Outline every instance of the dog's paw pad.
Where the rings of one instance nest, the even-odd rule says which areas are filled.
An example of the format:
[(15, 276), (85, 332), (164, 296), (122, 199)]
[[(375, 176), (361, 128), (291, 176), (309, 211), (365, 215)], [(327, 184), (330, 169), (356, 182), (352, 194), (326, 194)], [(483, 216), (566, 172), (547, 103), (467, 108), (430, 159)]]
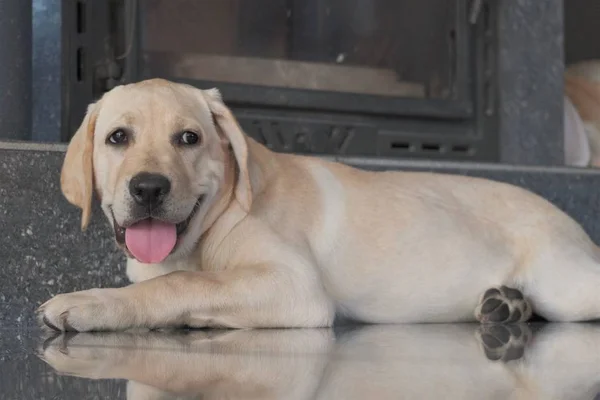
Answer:
[(481, 325), (476, 332), (476, 336), (487, 358), (492, 361), (501, 361), (506, 362), (519, 359), (523, 356), (526, 347), (532, 336), (531, 332), (527, 326), (522, 324), (500, 325)]
[(483, 295), (475, 312), (476, 317), (479, 322), (484, 323), (500, 324), (505, 323), (514, 323), (527, 321), (530, 317), (532, 312), (530, 306), (527, 301), (519, 290), (513, 289), (502, 285), (501, 287), (488, 289)]

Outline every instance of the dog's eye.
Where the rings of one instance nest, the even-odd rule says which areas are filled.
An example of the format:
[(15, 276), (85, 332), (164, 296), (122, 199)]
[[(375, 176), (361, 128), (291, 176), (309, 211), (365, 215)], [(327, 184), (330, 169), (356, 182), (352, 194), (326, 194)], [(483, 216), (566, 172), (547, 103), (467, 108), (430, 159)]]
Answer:
[(183, 132), (182, 132), (179, 138), (179, 143), (183, 145), (193, 145), (197, 144), (200, 140), (198, 134), (195, 133), (190, 131), (185, 131)]
[(115, 131), (107, 138), (107, 143), (114, 145), (122, 145), (127, 143), (128, 141), (128, 136), (126, 132), (122, 129), (119, 129)]

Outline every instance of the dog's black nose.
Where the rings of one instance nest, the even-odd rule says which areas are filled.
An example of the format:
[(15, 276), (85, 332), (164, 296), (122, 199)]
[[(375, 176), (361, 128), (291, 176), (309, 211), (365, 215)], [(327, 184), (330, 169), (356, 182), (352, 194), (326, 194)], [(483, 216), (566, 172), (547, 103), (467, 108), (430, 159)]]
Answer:
[(143, 172), (136, 175), (132, 178), (129, 184), (129, 189), (130, 193), (136, 202), (140, 205), (150, 207), (150, 208), (155, 207), (162, 203), (164, 199), (170, 191), (171, 185), (170, 180), (163, 175)]

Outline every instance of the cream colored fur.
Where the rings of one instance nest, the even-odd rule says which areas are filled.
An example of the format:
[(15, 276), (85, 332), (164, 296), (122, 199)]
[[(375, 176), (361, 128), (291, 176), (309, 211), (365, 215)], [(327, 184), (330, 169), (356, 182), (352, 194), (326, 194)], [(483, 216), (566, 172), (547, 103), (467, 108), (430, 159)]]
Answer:
[[(198, 196), (204, 195), (203, 203), (173, 252), (161, 265), (144, 265), (129, 258), (126, 272), (135, 284), (122, 288), (95, 289), (56, 296), (40, 308), (41, 319), (59, 330), (121, 330), (135, 327), (220, 326), (237, 328), (256, 327), (330, 327), (336, 313), (369, 323), (453, 322), (473, 321), (482, 292), (502, 284), (521, 290), (529, 300), (535, 312), (553, 321), (577, 321), (600, 318), (600, 255), (597, 247), (575, 221), (545, 200), (525, 190), (502, 183), (468, 177), (404, 172), (368, 172), (314, 158), (275, 153), (245, 136), (215, 90), (205, 91), (157, 79), (114, 88), (94, 105), (70, 144), (62, 174), (62, 186), (68, 199), (83, 210), (83, 226), (87, 225), (93, 191), (97, 193), (109, 222), (126, 225), (131, 217), (127, 185), (132, 176), (143, 171), (160, 173), (170, 178), (173, 188), (165, 206), (172, 221), (180, 221), (188, 216)], [(171, 135), (186, 128), (201, 132), (202, 144), (185, 150), (171, 144)], [(105, 143), (112, 130), (126, 125), (135, 137), (125, 148), (116, 148)]]

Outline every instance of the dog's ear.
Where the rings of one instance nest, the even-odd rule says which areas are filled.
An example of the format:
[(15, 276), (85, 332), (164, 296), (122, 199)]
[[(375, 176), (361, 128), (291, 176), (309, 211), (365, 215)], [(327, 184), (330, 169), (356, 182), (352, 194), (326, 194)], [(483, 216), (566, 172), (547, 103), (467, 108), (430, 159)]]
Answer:
[(96, 103), (89, 106), (85, 117), (81, 125), (71, 140), (68, 146), (61, 173), (61, 187), (63, 194), (70, 203), (78, 207), (82, 210), (81, 224), (81, 229), (85, 230), (90, 222), (92, 206), (93, 188), (93, 143), (94, 133), (99, 106)]
[(231, 146), (237, 166), (238, 174), (235, 190), (235, 197), (244, 210), (249, 212), (252, 202), (252, 193), (248, 167), (248, 147), (245, 135), (232, 113), (230, 109), (225, 106), (222, 100), (220, 92), (217, 89), (203, 90), (203, 92), (216, 125), (216, 128), (220, 130)]

